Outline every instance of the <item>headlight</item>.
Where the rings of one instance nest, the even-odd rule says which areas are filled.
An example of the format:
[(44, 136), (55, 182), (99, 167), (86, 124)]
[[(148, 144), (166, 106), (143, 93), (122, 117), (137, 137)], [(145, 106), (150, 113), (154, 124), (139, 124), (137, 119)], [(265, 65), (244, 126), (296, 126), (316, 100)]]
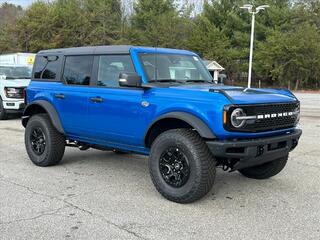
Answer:
[(246, 115), (243, 109), (239, 108), (237, 108), (233, 110), (231, 114), (230, 119), (232, 126), (236, 128), (242, 128), (246, 121)]
[(5, 87), (5, 91), (7, 99), (8, 98), (23, 98), (23, 89), (10, 87)]

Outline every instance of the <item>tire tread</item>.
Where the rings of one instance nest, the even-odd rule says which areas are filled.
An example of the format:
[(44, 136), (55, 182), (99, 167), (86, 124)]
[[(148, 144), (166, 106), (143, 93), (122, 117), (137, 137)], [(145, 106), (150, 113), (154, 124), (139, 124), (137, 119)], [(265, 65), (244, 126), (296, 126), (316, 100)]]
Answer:
[(288, 158), (288, 154), (287, 156), (280, 158), (262, 165), (252, 167), (243, 169), (240, 169), (239, 172), (243, 175), (249, 178), (256, 179), (267, 179), (272, 177), (276, 175), (282, 171), (286, 165)]
[(161, 184), (159, 179), (153, 175), (150, 168), (150, 174), (153, 182), (157, 190), (166, 198), (172, 201), (180, 203), (190, 203), (195, 201), (201, 198), (207, 194), (211, 189), (214, 182), (215, 177), (216, 173), (216, 162), (208, 147), (198, 133), (192, 130), (188, 129), (173, 129), (160, 134), (153, 144), (153, 146), (155, 145), (163, 139), (165, 139), (169, 137), (178, 139), (185, 138), (189, 140), (193, 146), (198, 158), (200, 161), (201, 172), (200, 176), (196, 176), (197, 181), (195, 181), (192, 188), (187, 195), (179, 197), (175, 197), (168, 194), (162, 189)]
[(45, 146), (51, 148), (47, 151), (43, 161), (39, 162), (38, 162), (33, 159), (33, 155), (32, 151), (27, 145), (29, 140), (27, 134), (25, 136), (26, 149), (31, 160), (35, 165), (43, 167), (52, 166), (58, 164), (62, 159), (64, 154), (65, 148), (65, 137), (59, 132), (55, 129), (51, 121), (51, 120), (47, 114), (39, 114), (32, 116), (30, 120), (28, 122), (27, 127), (28, 129), (28, 125), (33, 123), (37, 121), (45, 125), (48, 131), (49, 135), (51, 139), (51, 145), (49, 146)]

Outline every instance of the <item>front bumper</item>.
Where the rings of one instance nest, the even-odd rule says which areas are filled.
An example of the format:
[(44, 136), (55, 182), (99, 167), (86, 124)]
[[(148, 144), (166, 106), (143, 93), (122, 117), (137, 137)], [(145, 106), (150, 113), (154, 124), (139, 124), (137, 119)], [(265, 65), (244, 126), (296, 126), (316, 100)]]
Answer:
[(6, 111), (6, 112), (10, 113), (11, 112), (23, 112), (24, 108), (25, 108), (25, 104), (23, 99), (15, 100), (8, 100), (8, 99), (3, 101), (3, 107)]
[(237, 140), (211, 141), (207, 141), (207, 144), (213, 155), (217, 158), (221, 158), (229, 160), (234, 163), (230, 170), (236, 170), (253, 166), (262, 164), (285, 156), (292, 150), (297, 146), (300, 137), (303, 131), (299, 129), (295, 129), (293, 132), (278, 136), (262, 138), (255, 139)]

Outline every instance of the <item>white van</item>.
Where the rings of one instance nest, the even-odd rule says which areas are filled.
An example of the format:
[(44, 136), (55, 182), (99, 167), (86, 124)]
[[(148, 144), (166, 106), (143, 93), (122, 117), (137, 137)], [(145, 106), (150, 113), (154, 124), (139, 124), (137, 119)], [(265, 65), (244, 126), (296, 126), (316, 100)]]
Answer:
[(0, 120), (6, 119), (8, 114), (13, 113), (18, 113), (23, 111), (25, 107), (24, 100), (24, 90), (29, 84), (31, 76), (34, 59), (35, 54), (18, 53), (12, 54), (0, 55)]

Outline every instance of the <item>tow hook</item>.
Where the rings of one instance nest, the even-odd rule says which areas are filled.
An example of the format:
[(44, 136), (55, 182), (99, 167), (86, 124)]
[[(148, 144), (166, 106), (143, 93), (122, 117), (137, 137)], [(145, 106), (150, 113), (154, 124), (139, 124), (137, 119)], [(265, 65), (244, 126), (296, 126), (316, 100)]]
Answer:
[(259, 145), (261, 146), (258, 146), (257, 151), (257, 156), (256, 154), (257, 157), (262, 155), (263, 154), (265, 149), (263, 145)]

